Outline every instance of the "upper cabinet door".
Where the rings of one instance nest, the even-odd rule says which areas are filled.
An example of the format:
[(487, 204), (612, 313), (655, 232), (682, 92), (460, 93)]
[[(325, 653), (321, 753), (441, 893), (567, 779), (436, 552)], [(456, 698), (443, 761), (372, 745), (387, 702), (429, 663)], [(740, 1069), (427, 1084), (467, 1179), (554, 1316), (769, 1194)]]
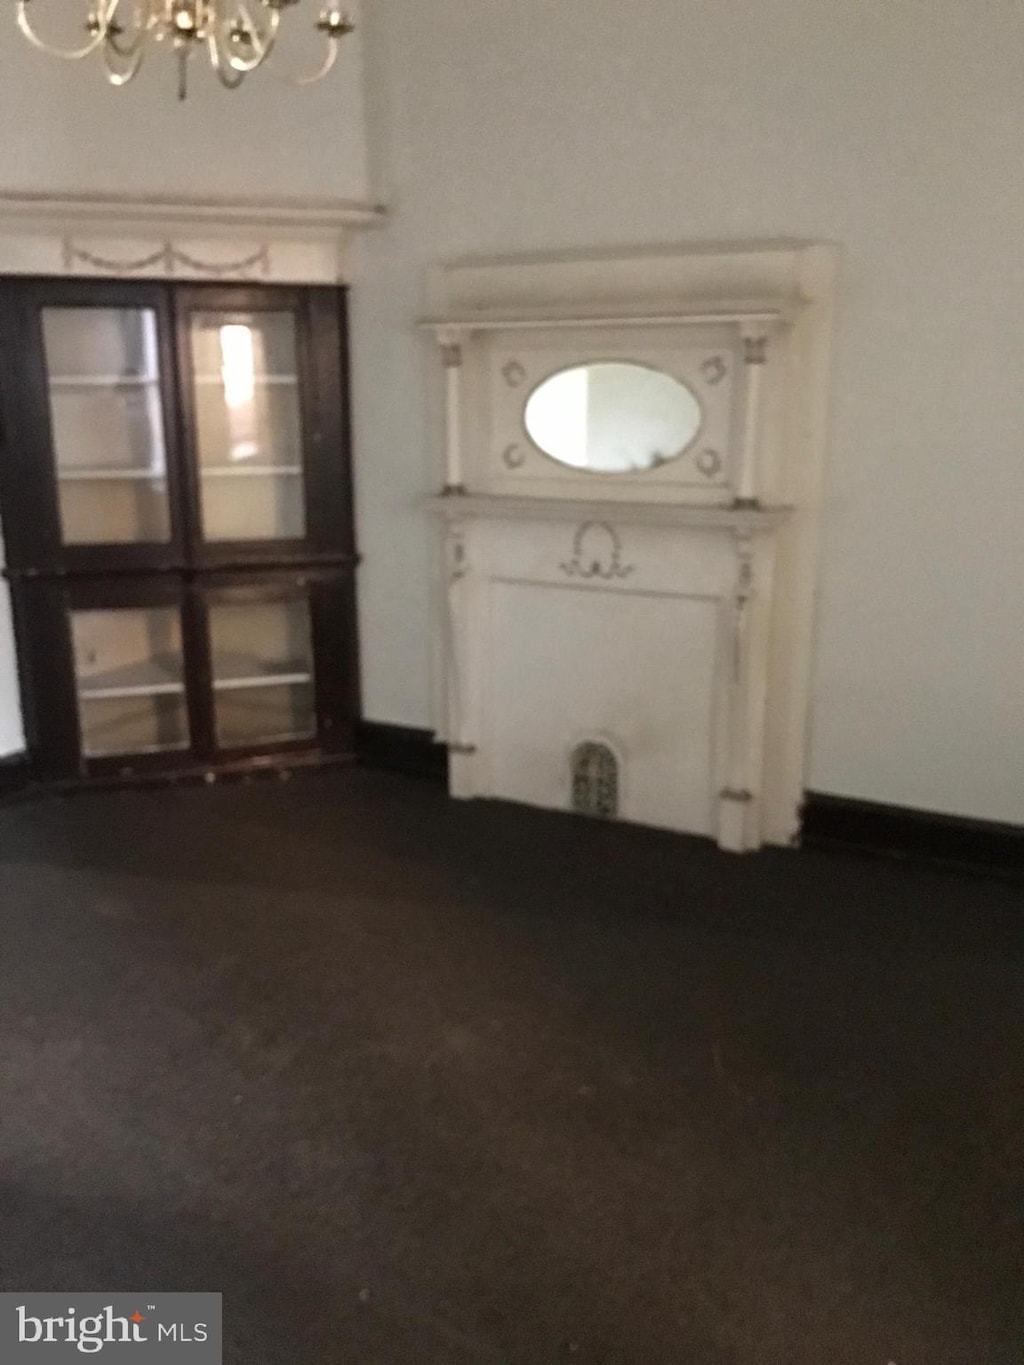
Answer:
[(176, 294), (185, 442), (189, 451), (191, 552), (199, 564), (228, 564), (336, 556), (351, 550), (346, 405), (343, 377), (343, 326), (337, 291), (186, 287)]
[(5, 343), (17, 341), (18, 353), (8, 367), (6, 452), (12, 506), (31, 509), (15, 532), (12, 561), (25, 568), (99, 569), (177, 564), (182, 558), (175, 442), (174, 359), (167, 295), (160, 287), (87, 282), (32, 282), (16, 288), (7, 308)]
[(43, 339), (62, 542), (66, 545), (165, 543), (171, 539), (171, 515), (168, 482), (167, 443), (160, 391), (161, 375), (156, 309), (49, 306), (42, 309)]

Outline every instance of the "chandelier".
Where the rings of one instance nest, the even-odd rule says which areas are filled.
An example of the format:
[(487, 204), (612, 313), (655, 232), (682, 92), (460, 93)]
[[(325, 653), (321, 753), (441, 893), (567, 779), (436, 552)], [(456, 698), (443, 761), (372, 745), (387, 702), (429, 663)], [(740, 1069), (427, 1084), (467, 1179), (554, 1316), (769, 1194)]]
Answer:
[[(17, 22), (24, 36), (44, 53), (76, 61), (98, 52), (105, 61), (107, 78), (114, 86), (126, 86), (138, 73), (151, 42), (165, 44), (177, 58), (179, 99), (186, 99), (189, 58), (203, 47), (218, 78), (228, 89), (236, 89), (250, 72), (263, 65), (273, 50), (281, 25), (282, 11), (295, 6), (300, 0), (257, 0), (251, 5), (245, 0), (91, 0), (85, 23), (86, 39), (78, 48), (62, 49), (44, 41), (37, 33), (29, 16), (34, 0), (17, 0)], [(341, 40), (354, 29), (348, 15), (326, 3), (314, 25), (327, 44), (323, 60), (316, 70), (294, 79), (297, 85), (310, 85), (326, 76), (336, 62)]]

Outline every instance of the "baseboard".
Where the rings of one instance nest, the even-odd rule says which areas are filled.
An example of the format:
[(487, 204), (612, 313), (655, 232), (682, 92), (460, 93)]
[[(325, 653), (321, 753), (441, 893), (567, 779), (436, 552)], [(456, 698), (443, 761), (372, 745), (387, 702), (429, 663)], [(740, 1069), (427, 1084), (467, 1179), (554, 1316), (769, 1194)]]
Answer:
[(1002, 875), (1024, 877), (1024, 827), (947, 815), (812, 792), (806, 793), (801, 840), (803, 847), (837, 848), (951, 864)]
[(28, 756), (24, 752), (0, 757), (0, 797), (20, 791), (27, 787), (30, 781), (31, 771)]
[(443, 784), (447, 783), (448, 756), (446, 747), (436, 741), (432, 731), (372, 721), (360, 721), (356, 731), (356, 752), (358, 761), (366, 766), (376, 767), (430, 779)]

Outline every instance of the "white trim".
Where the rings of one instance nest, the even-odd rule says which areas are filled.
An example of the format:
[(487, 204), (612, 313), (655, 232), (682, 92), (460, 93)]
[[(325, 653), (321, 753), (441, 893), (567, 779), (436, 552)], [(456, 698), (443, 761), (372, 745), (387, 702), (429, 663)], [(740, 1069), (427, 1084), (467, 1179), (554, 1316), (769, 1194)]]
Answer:
[(52, 194), (16, 191), (0, 195), (0, 273), (68, 276), (240, 280), (270, 283), (339, 283), (351, 277), (348, 260), (351, 232), (380, 225), (384, 220), (384, 208), (372, 203), (340, 199), (260, 199), (171, 196)]
[(428, 506), (449, 521), (496, 518), (529, 521), (608, 521), (649, 526), (671, 526), (715, 530), (732, 530), (745, 533), (770, 532), (790, 520), (795, 510), (790, 506), (746, 507), (660, 503), (620, 502), (563, 498), (555, 499), (493, 495), (454, 494), (428, 499)]
[(304, 228), (314, 232), (336, 231), (353, 226), (374, 226), (384, 222), (385, 209), (380, 205), (349, 199), (308, 199), (137, 195), (51, 194), (42, 192), (16, 191), (0, 193), (0, 224), (28, 222), (80, 227), (98, 225), (131, 234), (141, 227), (192, 228), (202, 223), (203, 227), (292, 229)]
[(441, 333), (472, 333), (478, 331), (505, 331), (580, 327), (650, 327), (726, 323), (746, 323), (785, 324), (791, 321), (796, 310), (796, 303), (728, 303), (713, 307), (705, 305), (688, 310), (645, 313), (612, 313), (575, 308), (571, 311), (533, 311), (467, 314), (422, 319), (418, 324), (421, 329)]

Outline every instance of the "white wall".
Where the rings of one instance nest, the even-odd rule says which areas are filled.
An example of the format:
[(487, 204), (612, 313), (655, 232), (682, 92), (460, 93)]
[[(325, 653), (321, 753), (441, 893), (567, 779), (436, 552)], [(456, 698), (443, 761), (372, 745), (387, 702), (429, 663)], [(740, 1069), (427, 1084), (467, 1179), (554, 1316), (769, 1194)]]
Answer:
[(820, 602), (810, 787), (832, 793), (996, 819), (1024, 820), (1021, 478), (1024, 185), (1020, 164), (1022, 30), (1017, 0), (993, 0), (981, 7), (958, 0), (734, 0), (718, 7), (687, 0), (555, 4), (548, 0), (378, 0), (367, 16), (371, 130), (381, 188), (394, 208), (392, 225), (363, 242), (354, 316), (365, 706), (370, 718), (429, 725), (431, 525), (418, 504), (439, 481), (428, 440), (428, 366), (414, 329), (427, 264), (453, 256), (784, 236), (834, 240), (844, 247), (834, 422)]
[[(0, 193), (15, 191), (184, 195), (366, 198), (368, 182), (363, 113), (361, 33), (346, 40), (337, 68), (324, 84), (299, 91), (275, 77), (273, 69), (298, 73), (311, 70), (321, 46), (310, 43), (315, 8), (307, 5), (284, 17), (283, 39), (272, 68), (254, 75), (241, 90), (229, 93), (221, 88), (201, 53), (193, 61), (188, 102), (177, 102), (174, 64), (166, 50), (154, 51), (134, 85), (117, 92), (104, 82), (98, 58), (68, 64), (36, 53), (16, 32), (11, 6), (0, 27), (0, 104), (5, 132), (0, 141)], [(7, 592), (0, 588), (0, 757), (23, 747)], [(85, 14), (86, 0), (40, 0), (31, 8), (41, 33), (70, 32), (53, 28), (50, 21)], [(297, 28), (304, 37), (289, 40)]]
[[(182, 106), (176, 99), (176, 64), (167, 49), (153, 50), (133, 85), (115, 91), (104, 81), (100, 57), (65, 63), (36, 52), (17, 32), (11, 4), (0, 20), (0, 99), (5, 131), (0, 143), (0, 192), (14, 190), (257, 196), (366, 197), (366, 171), (361, 68), (361, 33), (346, 39), (332, 78), (308, 89), (295, 89), (273, 72), (308, 73), (321, 49), (314, 39), (315, 7), (305, 3), (283, 17), (281, 44), (269, 68), (253, 75), (240, 90), (228, 92), (219, 85), (202, 51), (193, 56), (188, 101)], [(69, 33), (50, 22), (64, 14), (85, 14), (88, 0), (35, 0), (30, 10), (41, 34)]]

